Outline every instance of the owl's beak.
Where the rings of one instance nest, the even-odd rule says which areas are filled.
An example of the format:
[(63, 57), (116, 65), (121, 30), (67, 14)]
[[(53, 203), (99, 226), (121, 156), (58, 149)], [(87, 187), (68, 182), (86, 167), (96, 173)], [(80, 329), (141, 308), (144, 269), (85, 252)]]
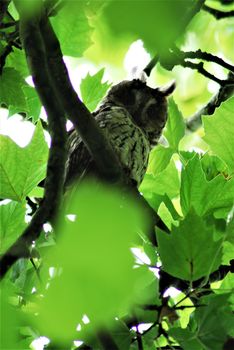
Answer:
[(172, 94), (176, 87), (176, 83), (174, 79), (173, 81), (166, 85), (166, 86), (158, 88), (157, 91), (158, 91), (163, 95), (166, 97)]

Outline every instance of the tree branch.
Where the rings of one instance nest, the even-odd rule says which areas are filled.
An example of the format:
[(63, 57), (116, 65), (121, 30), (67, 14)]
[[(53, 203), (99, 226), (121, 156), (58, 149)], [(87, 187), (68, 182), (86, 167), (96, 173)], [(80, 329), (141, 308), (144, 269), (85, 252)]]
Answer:
[[(192, 19), (200, 10), (204, 4), (205, 0), (199, 0), (195, 2), (194, 3), (194, 4), (188, 12), (186, 17), (185, 17), (184, 21), (186, 25), (184, 26), (186, 27)], [(155, 67), (159, 60), (160, 53), (157, 54), (159, 55), (155, 55), (143, 70), (146, 74), (148, 76), (150, 76), (152, 69)]]
[(208, 7), (210, 6), (204, 5), (203, 5), (202, 9), (214, 16), (217, 20), (224, 19), (224, 18), (233, 17), (234, 15), (234, 10), (228, 11), (223, 11), (212, 8)]
[[(220, 106), (222, 102), (226, 101), (229, 98), (234, 95), (234, 83), (226, 86), (221, 86), (217, 94), (212, 97), (209, 102), (193, 115), (186, 120), (186, 126), (188, 130), (192, 131), (196, 131), (202, 124), (202, 115), (211, 115), (215, 112), (216, 108)], [(234, 79), (234, 74), (230, 73), (229, 74), (229, 78), (230, 78)]]
[(98, 169), (102, 177), (106, 180), (113, 182), (123, 181), (123, 173), (117, 157), (109, 142), (97, 124), (91, 113), (81, 101), (71, 84), (67, 69), (64, 63), (62, 54), (59, 42), (47, 17), (44, 13), (41, 17), (40, 26), (41, 33), (43, 38), (47, 57), (47, 62), (50, 72), (55, 92), (57, 97), (61, 102), (62, 106), (68, 117), (73, 123), (75, 127), (96, 163)]
[(11, 0), (0, 0), (0, 23), (2, 22), (4, 17), (6, 13)]
[(0, 76), (2, 73), (3, 69), (6, 62), (6, 59), (9, 54), (13, 51), (12, 46), (9, 42), (4, 48), (2, 54), (0, 56)]
[(184, 52), (180, 50), (174, 45), (169, 51), (160, 56), (155, 56), (144, 69), (144, 72), (149, 76), (151, 71), (158, 61), (164, 67), (169, 70), (172, 70), (175, 66), (179, 65), (188, 68), (196, 70), (201, 74), (206, 77), (214, 81), (222, 86), (231, 85), (234, 83), (234, 79), (233, 76), (230, 76), (226, 79), (220, 79), (206, 70), (204, 66), (203, 62), (194, 63), (189, 60), (194, 59), (199, 59), (204, 61), (213, 62), (234, 73), (234, 66), (225, 61), (219, 57), (209, 53), (201, 51), (202, 50)]
[[(170, 287), (174, 287), (182, 291), (182, 292), (186, 292), (189, 288), (190, 286), (190, 282), (188, 281), (177, 278), (160, 269), (160, 276), (159, 283), (160, 295), (163, 295), (166, 290)], [(230, 260), (230, 265), (220, 265), (218, 269), (209, 275), (208, 286), (209, 288), (209, 283), (221, 280), (226, 276), (229, 272), (234, 273), (234, 260)], [(204, 277), (199, 279), (193, 282), (193, 287), (194, 289), (199, 288), (204, 281)], [(207, 286), (203, 286), (204, 289)]]
[(227, 69), (234, 72), (234, 67), (220, 58), (207, 52), (203, 52), (199, 50), (192, 52), (185, 52), (180, 50), (174, 45), (169, 51), (168, 55), (166, 55), (160, 58), (160, 63), (167, 69), (172, 70), (174, 66), (180, 65), (186, 68), (197, 70), (201, 74), (206, 77), (214, 81), (222, 86), (231, 85), (234, 83), (234, 80), (232, 76), (230, 76), (226, 79), (220, 79), (206, 70), (204, 66), (203, 62), (194, 63), (186, 59), (199, 59), (207, 61), (211, 61), (218, 64)]
[(8, 270), (19, 258), (30, 257), (30, 247), (33, 241), (39, 237), (43, 224), (53, 218), (57, 211), (63, 191), (66, 155), (66, 123), (64, 114), (59, 101), (55, 97), (54, 91), (47, 67), (46, 58), (43, 43), (40, 34), (39, 27), (36, 16), (32, 19), (26, 19), (21, 13), (20, 27), (21, 35), (29, 67), (32, 74), (35, 86), (41, 100), (47, 112), (49, 128), (51, 137), (51, 144), (47, 168), (47, 174), (45, 184), (45, 194), (43, 199), (39, 208), (33, 217), (30, 223), (23, 233), (18, 239), (7, 251), (0, 259), (0, 278), (2, 278)]
[(184, 52), (186, 51), (180, 51), (175, 47), (172, 49), (175, 50), (180, 54), (183, 59), (200, 59), (202, 60), (216, 63), (230, 71), (234, 73), (234, 66), (228, 63), (219, 57), (214, 55), (200, 50), (200, 49), (196, 51), (190, 51)]

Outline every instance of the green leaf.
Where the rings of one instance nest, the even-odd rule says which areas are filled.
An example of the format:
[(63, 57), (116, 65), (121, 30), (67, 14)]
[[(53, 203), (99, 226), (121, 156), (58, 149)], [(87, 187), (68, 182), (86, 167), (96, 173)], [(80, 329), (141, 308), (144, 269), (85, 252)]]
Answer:
[(16, 241), (16, 240), (22, 232), (26, 225), (25, 220), (25, 211), (26, 213), (25, 203), (19, 203), (11, 201), (11, 202), (5, 205), (0, 205), (0, 219), (1, 217), (0, 224), (0, 254), (3, 254), (9, 247), (12, 243)]
[(27, 112), (27, 106), (23, 89), (25, 83), (20, 74), (16, 69), (12, 68), (4, 68), (2, 74), (0, 77), (0, 87), (1, 85), (0, 94), (0, 105), (6, 105), (9, 110), (9, 114), (11, 115), (18, 112)]
[(198, 325), (197, 337), (200, 341), (204, 348), (215, 350), (223, 349), (223, 346), (229, 335), (233, 330), (234, 319), (234, 315), (231, 311), (229, 299), (232, 296), (229, 294), (223, 294), (219, 295), (210, 295), (199, 299), (199, 303), (206, 305), (206, 307), (201, 307), (196, 309), (194, 317)]
[(166, 124), (164, 133), (163, 133), (169, 143), (170, 146), (174, 152), (178, 152), (178, 146), (181, 139), (182, 139), (185, 134), (185, 125), (182, 113), (179, 110), (175, 102), (174, 102), (173, 98), (169, 98), (169, 115), (168, 120)]
[(45, 176), (48, 153), (48, 147), (45, 141), (42, 127), (40, 123), (37, 123), (33, 137), (29, 145), (24, 148), (20, 147), (7, 136), (0, 135), (1, 156), (0, 161), (0, 197), (12, 199), (18, 201), (22, 201)]
[(28, 85), (27, 85), (23, 87), (23, 89), (27, 105), (27, 117), (28, 119), (32, 119), (33, 123), (35, 123), (38, 121), (40, 114), (42, 105), (35, 89), (32, 87)]
[(167, 147), (167, 148), (161, 145), (158, 145), (150, 152), (149, 163), (147, 171), (155, 175), (156, 175), (163, 171), (168, 165), (173, 154), (173, 150), (169, 147)]
[(226, 177), (228, 177), (227, 167), (226, 165), (219, 157), (210, 155), (207, 153), (202, 156), (201, 161), (202, 168), (206, 176), (206, 179), (209, 181), (216, 177), (217, 175), (221, 174), (225, 176)]
[(10, 53), (7, 57), (6, 64), (7, 67), (11, 67), (13, 68), (17, 67), (17, 70), (22, 78), (26, 78), (31, 75), (30, 74), (27, 64), (26, 57), (24, 51), (19, 49), (14, 48), (14, 51)]
[(103, 76), (104, 73), (104, 69), (100, 69), (96, 74), (92, 76), (88, 73), (86, 77), (81, 81), (80, 87), (82, 99), (87, 108), (91, 111), (94, 111), (99, 103), (105, 95), (107, 91), (110, 86), (110, 84), (106, 82), (105, 83), (101, 83)]
[(231, 272), (229, 272), (225, 277), (222, 282), (219, 289), (215, 288), (214, 291), (215, 294), (223, 294), (228, 293), (233, 296), (231, 297), (234, 302), (234, 281), (233, 276)]
[(181, 205), (184, 215), (186, 215), (192, 206), (200, 216), (205, 215), (218, 209), (225, 208), (230, 210), (233, 204), (234, 192), (234, 178), (228, 179), (221, 175), (216, 176), (216, 177), (209, 181), (206, 180), (206, 177), (202, 169), (201, 162), (198, 155), (195, 155), (187, 164), (182, 171), (181, 178)]
[[(139, 230), (145, 231), (145, 218), (134, 201), (112, 187), (107, 187), (89, 182), (80, 186), (74, 194), (66, 208), (67, 213), (75, 215), (70, 219), (61, 217), (57, 225), (58, 243), (54, 252), (50, 252), (48, 259), (49, 266), (62, 267), (63, 274), (53, 280), (42, 302), (38, 324), (43, 333), (63, 341), (68, 340), (75, 336), (76, 325), (85, 313), (92, 321), (93, 327), (108, 322), (120, 312), (126, 312), (134, 301), (141, 282), (134, 268), (134, 258), (130, 250), (132, 241)], [(62, 317), (57, 318), (58, 309)], [(52, 323), (51, 319), (58, 319)]]
[(195, 1), (154, 1), (128, 1), (109, 1), (103, 12), (103, 19), (108, 25), (112, 31), (117, 36), (124, 36), (131, 35), (133, 39), (142, 39), (148, 49), (149, 48), (153, 52), (164, 50), (169, 48), (171, 45), (181, 33), (190, 20), (190, 12), (195, 3)]
[(217, 269), (221, 262), (221, 250), (222, 240), (214, 241), (215, 227), (213, 226), (208, 226), (201, 217), (197, 215), (194, 211), (191, 211), (182, 222), (181, 221), (178, 227), (172, 227), (170, 236), (161, 230), (157, 230), (157, 238), (159, 246), (159, 251), (164, 270), (174, 276), (183, 279), (190, 281), (194, 281), (209, 274)]
[(200, 339), (196, 339), (196, 335), (191, 330), (187, 329), (178, 328), (172, 327), (174, 328), (169, 329), (169, 335), (171, 336), (178, 341), (178, 343), (182, 346), (184, 350), (202, 350), (204, 349), (201, 344), (199, 340)]
[(215, 112), (213, 116), (207, 117), (203, 117), (203, 121), (205, 132), (204, 140), (207, 142), (210, 147), (211, 151), (225, 161), (231, 173), (234, 173), (234, 151), (233, 153), (234, 145), (234, 126), (233, 119), (234, 101), (234, 97), (233, 97), (223, 103)]
[(148, 171), (154, 173), (152, 174), (157, 174), (164, 170), (167, 166), (173, 154), (178, 152), (178, 148), (180, 140), (182, 139), (185, 133), (185, 126), (183, 117), (172, 97), (171, 99), (170, 97), (168, 106), (169, 108), (168, 118), (163, 134), (166, 138), (168, 142), (169, 146), (167, 147), (160, 145), (154, 148), (150, 154)]
[(91, 37), (92, 31), (85, 13), (84, 1), (66, 1), (63, 7), (56, 16), (51, 19), (52, 24), (56, 34), (61, 44), (62, 51), (64, 55), (75, 57), (81, 57), (84, 52), (91, 44)]
[(7, 350), (18, 349), (25, 349), (21, 343), (20, 345), (19, 338), (19, 328), (21, 324), (22, 326), (23, 320), (23, 316), (19, 307), (17, 308), (10, 305), (8, 299), (10, 294), (12, 298), (12, 293), (6, 288), (2, 287), (0, 291), (1, 308), (0, 317), (0, 331), (1, 337), (0, 341), (1, 349)]
[[(158, 174), (154, 175), (150, 174), (147, 173), (144, 178), (142, 184), (141, 182), (140, 190), (144, 195), (147, 199), (152, 198), (154, 193), (156, 194), (163, 195), (167, 194), (169, 198), (173, 198), (177, 196), (179, 193), (180, 182), (177, 168), (176, 168), (174, 160), (172, 159), (167, 167), (163, 171)], [(170, 181), (167, 180), (170, 179)]]

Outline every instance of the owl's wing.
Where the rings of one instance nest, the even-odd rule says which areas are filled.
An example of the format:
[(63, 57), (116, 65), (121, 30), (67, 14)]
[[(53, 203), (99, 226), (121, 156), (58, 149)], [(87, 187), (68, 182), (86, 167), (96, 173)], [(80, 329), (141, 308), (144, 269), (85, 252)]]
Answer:
[[(129, 178), (139, 185), (145, 173), (148, 161), (149, 149), (149, 142), (143, 132), (133, 121), (129, 113), (125, 108), (106, 104), (93, 114), (99, 126), (103, 131), (109, 141), (121, 163), (125, 174)], [(69, 185), (76, 180), (81, 179), (88, 174), (91, 174), (97, 178), (98, 173), (93, 159), (76, 131), (74, 130), (69, 137), (68, 144), (68, 155), (65, 187)]]
[(82, 179), (94, 162), (90, 154), (76, 130), (73, 130), (68, 138), (67, 146), (68, 152), (68, 158), (66, 164), (65, 185), (65, 189), (75, 181)]

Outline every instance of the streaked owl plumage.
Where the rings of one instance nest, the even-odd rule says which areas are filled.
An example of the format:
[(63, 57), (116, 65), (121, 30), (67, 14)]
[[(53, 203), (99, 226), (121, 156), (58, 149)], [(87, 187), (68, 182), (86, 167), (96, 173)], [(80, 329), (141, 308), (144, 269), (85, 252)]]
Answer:
[[(140, 80), (136, 79), (131, 81), (123, 81), (111, 88), (98, 109), (93, 114), (99, 126), (105, 134), (119, 159), (121, 165), (129, 178), (139, 187), (147, 168), (150, 149), (157, 144), (167, 119), (167, 102), (166, 97), (173, 92), (175, 85), (174, 83), (165, 88), (158, 88), (154, 89), (149, 87)], [(76, 180), (83, 178), (84, 175), (96, 173), (94, 162), (83, 142), (75, 129), (70, 134), (68, 141), (68, 157), (66, 169), (66, 177), (65, 186), (68, 186)]]

